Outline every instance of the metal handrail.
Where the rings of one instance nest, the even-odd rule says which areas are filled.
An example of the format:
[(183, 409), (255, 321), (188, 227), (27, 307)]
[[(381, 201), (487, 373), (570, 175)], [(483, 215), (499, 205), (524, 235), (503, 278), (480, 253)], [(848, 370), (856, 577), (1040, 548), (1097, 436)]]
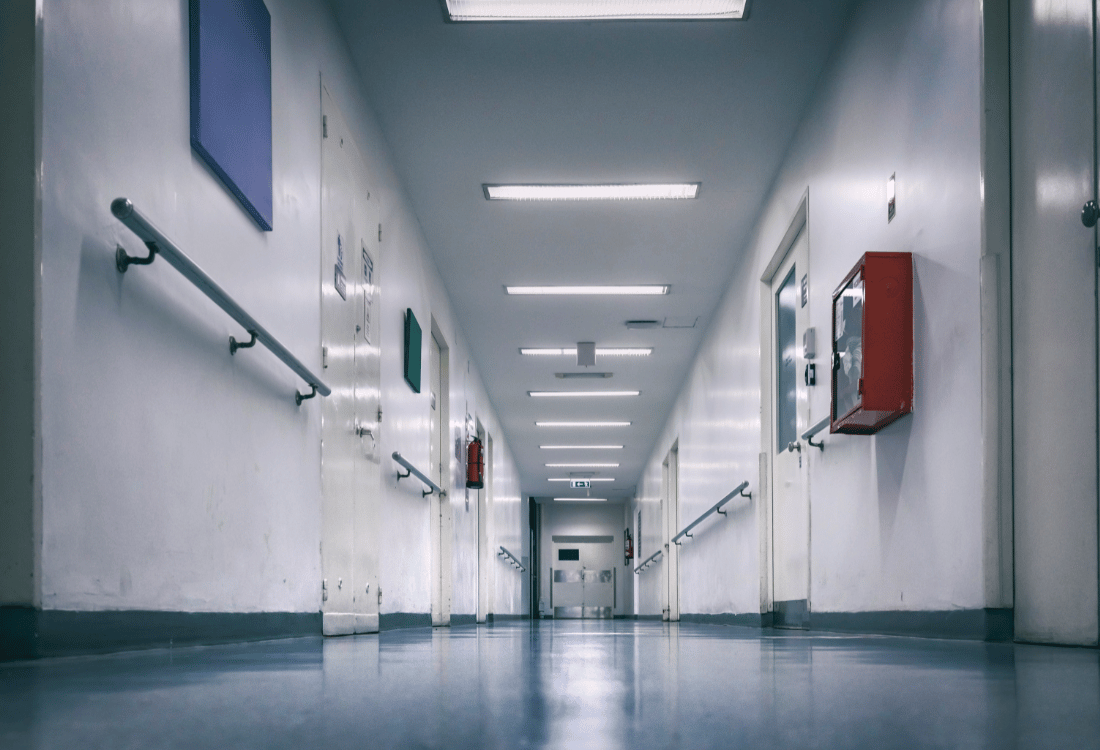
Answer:
[(120, 273), (125, 273), (129, 265), (147, 265), (152, 263), (157, 255), (161, 256), (248, 332), (252, 338), (250, 342), (240, 343), (230, 336), (230, 352), (234, 355), (237, 349), (253, 347), (257, 342), (261, 343), (311, 387), (312, 391), (307, 396), (296, 392), (296, 404), (318, 395), (329, 396), (332, 390), (265, 329), (233, 299), (207, 274), (193, 261), (169, 240), (126, 198), (118, 198), (111, 203), (111, 212), (143, 241), (149, 250), (149, 255), (145, 258), (129, 256), (120, 245), (116, 251), (116, 267)]
[(650, 565), (654, 563), (657, 557), (663, 554), (663, 550), (659, 549), (634, 569), (634, 574), (639, 574)]
[(404, 474), (398, 472), (397, 477), (398, 481), (411, 475), (417, 478), (430, 488), (422, 493), (422, 498), (437, 492), (441, 496), (446, 496), (447, 492), (436, 484), (404, 458), (403, 458), (399, 452), (393, 451), (392, 458), (408, 471)]
[(705, 512), (670, 540), (675, 544), (681, 544), (678, 540), (685, 537), (692, 538), (690, 531), (712, 514), (717, 512), (722, 515), (727, 515), (719, 509), (735, 497), (739, 495), (745, 497), (751, 498), (751, 493), (744, 493), (744, 489), (748, 487), (748, 481), (744, 481), (740, 485)]
[(824, 442), (813, 443), (812, 437), (822, 430), (831, 425), (831, 416), (826, 416), (808, 430), (801, 435), (802, 439), (806, 440), (811, 447), (816, 447), (823, 451), (824, 447)]
[(501, 551), (496, 554), (499, 556), (505, 556), (511, 564), (522, 572), (527, 570), (515, 555), (502, 546), (499, 547)]

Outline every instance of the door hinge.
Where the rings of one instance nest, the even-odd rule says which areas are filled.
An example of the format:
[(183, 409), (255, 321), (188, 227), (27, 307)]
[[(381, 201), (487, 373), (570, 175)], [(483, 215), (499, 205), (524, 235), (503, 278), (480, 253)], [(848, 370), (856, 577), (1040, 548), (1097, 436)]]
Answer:
[(323, 133), (323, 138), (327, 139), (328, 135), (327, 130), (327, 116), (323, 115), (322, 121)]
[(382, 240), (382, 226), (380, 222), (378, 225), (378, 242), (380, 243)]
[(379, 586), (377, 590), (377, 594), (378, 602), (379, 606), (382, 602), (382, 590), (380, 586)]
[(322, 347), (322, 368), (326, 370), (328, 365), (327, 362), (327, 358), (328, 352), (327, 347)]

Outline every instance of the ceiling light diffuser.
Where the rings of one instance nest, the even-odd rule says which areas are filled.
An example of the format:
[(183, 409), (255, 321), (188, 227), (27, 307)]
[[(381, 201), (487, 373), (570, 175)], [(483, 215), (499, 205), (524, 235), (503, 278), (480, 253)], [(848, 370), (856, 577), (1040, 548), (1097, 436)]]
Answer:
[(645, 296), (666, 295), (670, 293), (670, 285), (556, 285), (554, 286), (505, 286), (505, 291), (507, 295), (546, 296), (568, 295), (573, 296)]
[(553, 498), (553, 502), (606, 502), (607, 498), (572, 497), (574, 498)]
[(483, 192), (488, 201), (548, 201), (552, 202), (569, 201), (688, 200), (697, 198), (702, 183), (677, 183), (673, 184), (604, 184), (580, 185), (483, 185)]
[(536, 421), (536, 426), (543, 427), (623, 427), (630, 426), (632, 422), (626, 421)]
[(618, 468), (620, 463), (547, 463), (544, 465), (548, 468)]
[[(596, 482), (615, 482), (614, 478), (584, 477), (587, 481)], [(566, 477), (564, 478), (550, 478), (546, 481), (553, 482), (570, 482), (578, 477)]]
[(529, 391), (529, 396), (539, 398), (575, 397), (579, 398), (586, 397), (631, 397), (640, 395), (640, 391), (635, 390), (631, 391)]
[(540, 449), (549, 450), (619, 450), (625, 447), (621, 445), (539, 445)]
[[(630, 356), (635, 357), (652, 355), (653, 348), (596, 348), (596, 356)], [(520, 354), (526, 356), (570, 356), (575, 357), (578, 349), (574, 348), (520, 348)], [(607, 376), (603, 374), (598, 375), (602, 378)]]
[(613, 20), (665, 19), (670, 20), (735, 20), (743, 18), (747, 0), (601, 0), (597, 3), (593, 0), (446, 0), (447, 13), (451, 21)]

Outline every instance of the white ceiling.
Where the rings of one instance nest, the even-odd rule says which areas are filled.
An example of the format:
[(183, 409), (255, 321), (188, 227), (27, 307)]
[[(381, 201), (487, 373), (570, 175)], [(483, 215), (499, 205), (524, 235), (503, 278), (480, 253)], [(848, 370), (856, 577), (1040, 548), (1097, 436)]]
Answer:
[[(516, 459), (524, 495), (555, 496), (575, 494), (545, 479), (570, 472), (544, 468), (546, 461), (619, 461), (619, 469), (599, 471), (617, 481), (594, 486), (594, 497), (631, 494), (682, 383), (796, 127), (849, 15), (850, 0), (754, 0), (744, 21), (637, 22), (445, 23), (439, 0), (333, 0), (367, 90)], [(683, 182), (702, 181), (701, 197), (693, 201), (535, 204), (485, 201), (482, 183)], [(610, 380), (560, 381), (553, 373), (584, 370), (567, 358), (519, 357), (520, 346), (565, 347), (592, 340), (599, 346), (653, 346), (651, 358), (600, 359), (595, 370), (614, 372)], [(585, 298), (508, 297), (504, 284), (644, 284), (672, 284), (666, 297)], [(528, 389), (641, 389), (641, 397), (610, 399), (532, 399)], [(535, 419), (626, 419), (632, 427), (593, 430), (536, 428)], [(627, 330), (624, 320), (700, 316), (695, 329)], [(622, 443), (626, 449), (588, 454), (539, 450), (540, 443)]]

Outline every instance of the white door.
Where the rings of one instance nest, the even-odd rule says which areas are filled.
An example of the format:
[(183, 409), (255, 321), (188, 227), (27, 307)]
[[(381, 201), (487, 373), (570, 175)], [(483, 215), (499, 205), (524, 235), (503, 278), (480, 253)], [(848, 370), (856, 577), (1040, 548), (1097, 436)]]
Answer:
[(344, 120), (327, 91), (322, 87), (321, 287), (321, 333), (324, 377), (332, 389), (332, 395), (321, 400), (323, 631), (327, 636), (378, 631), (378, 537), (380, 490), (379, 456), (376, 444), (379, 377), (377, 327), (364, 331), (364, 324), (377, 305), (377, 281), (363, 264), (377, 261), (377, 199), (369, 195), (363, 163)]
[(674, 446), (668, 454), (662, 468), (664, 491), (662, 501), (662, 519), (665, 563), (662, 567), (664, 574), (664, 599), (663, 620), (676, 622), (680, 620), (679, 579), (679, 546), (668, 541), (679, 532), (678, 460), (678, 446)]
[(771, 335), (769, 345), (764, 351), (769, 352), (772, 369), (771, 392), (771, 417), (773, 482), (772, 505), (772, 604), (776, 625), (806, 628), (808, 624), (810, 527), (805, 465), (807, 460), (805, 441), (800, 438), (808, 426), (808, 395), (803, 373), (805, 365), (802, 348), (802, 336), (808, 325), (808, 301), (804, 296), (802, 280), (808, 273), (808, 242), (803, 228), (771, 281)]
[(354, 289), (354, 304), (357, 317), (354, 351), (355, 373), (353, 396), (355, 403), (355, 435), (358, 442), (355, 447), (354, 540), (356, 633), (379, 631), (381, 511), (382, 484), (381, 417), (381, 327), (378, 323), (378, 312), (381, 308), (379, 274), (381, 250), (378, 231), (380, 215), (378, 196), (368, 188), (361, 161), (355, 173), (360, 177), (355, 219), (358, 254), (355, 260), (355, 284), (349, 283), (349, 289)]
[(1084, 202), (1096, 199), (1095, 134), (1094, 8), (1092, 0), (1011, 3), (1012, 261), (1013, 424), (1015, 596), (1015, 635), (1019, 640), (1084, 645), (1098, 644), (1097, 489), (1097, 387), (1096, 230), (1084, 226), (1080, 216)]

